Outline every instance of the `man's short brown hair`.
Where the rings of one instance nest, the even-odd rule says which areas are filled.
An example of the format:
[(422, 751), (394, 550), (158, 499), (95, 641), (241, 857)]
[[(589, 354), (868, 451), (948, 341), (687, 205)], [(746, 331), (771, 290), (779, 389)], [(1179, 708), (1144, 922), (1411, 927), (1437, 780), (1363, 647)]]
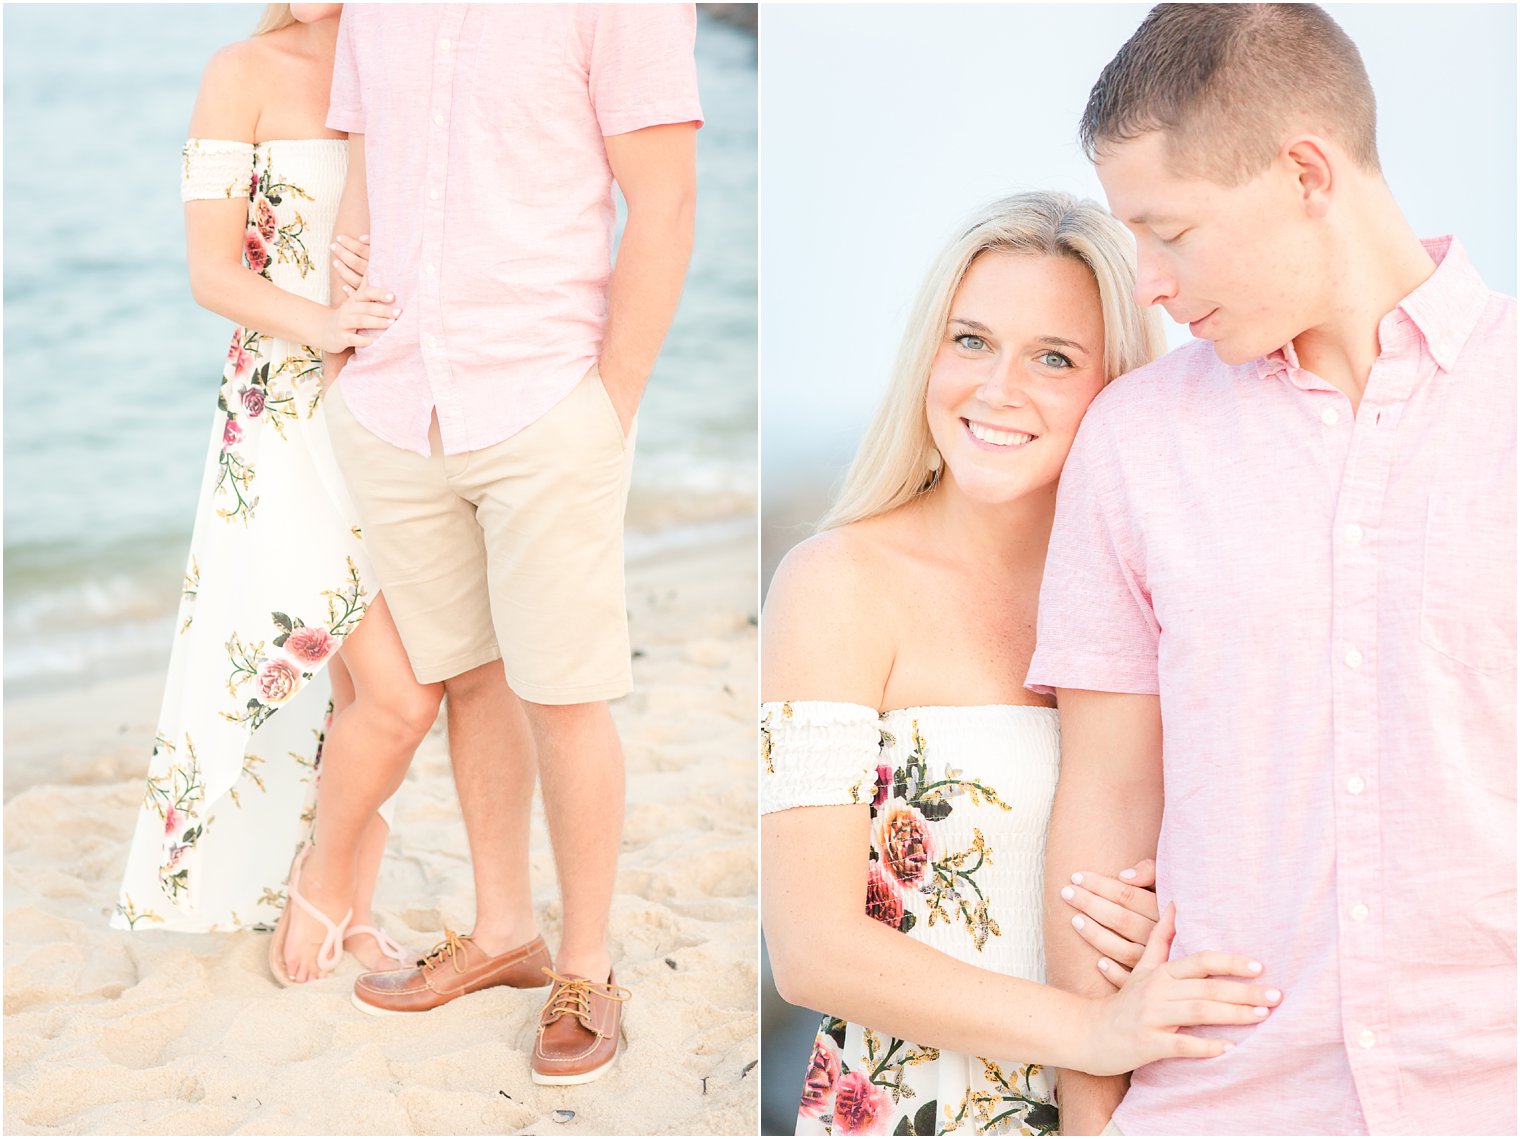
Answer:
[(1378, 171), (1375, 99), (1359, 53), (1353, 42), (1320, 6), (1309, 4), (1176, 4), (1158, 4), (1105, 68), (1091, 91), (1080, 125), (1080, 140), (1089, 158), (1095, 160), (1106, 147), (1157, 130), (1165, 132), (1172, 165), (1230, 185), (1244, 182), (1267, 167), (1290, 130), (1308, 129), (1340, 144), (1363, 168)]

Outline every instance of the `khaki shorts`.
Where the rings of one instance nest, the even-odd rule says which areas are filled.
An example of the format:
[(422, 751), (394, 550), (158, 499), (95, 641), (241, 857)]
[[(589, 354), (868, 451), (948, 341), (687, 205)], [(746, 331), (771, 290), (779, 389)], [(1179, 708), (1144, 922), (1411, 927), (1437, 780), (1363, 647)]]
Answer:
[(334, 451), (364, 526), (364, 541), (416, 676), (421, 684), (445, 680), (500, 657), (511, 688), (523, 699), (540, 704), (572, 704), (617, 698), (632, 689), (624, 580), (623, 529), (636, 426), (625, 441), (616, 412), (594, 366), (571, 393), (528, 427), (498, 445), (463, 454), (443, 455), (435, 422), (430, 456), (424, 457), (381, 440), (357, 422), (341, 397), (342, 377), (327, 391), (323, 402)]

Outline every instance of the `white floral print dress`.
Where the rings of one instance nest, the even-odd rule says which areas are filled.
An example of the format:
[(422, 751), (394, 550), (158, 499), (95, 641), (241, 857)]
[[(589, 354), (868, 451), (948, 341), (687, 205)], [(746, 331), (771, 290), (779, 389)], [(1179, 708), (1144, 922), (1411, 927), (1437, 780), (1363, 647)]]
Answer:
[[(1060, 762), (1057, 711), (1031, 706), (922, 707), (884, 712), (838, 702), (774, 702), (762, 706), (762, 813), (807, 806), (860, 804), (872, 817), (866, 909), (870, 916), (951, 957), (992, 971), (1043, 982), (1042, 909), (1044, 845)], [(1058, 1126), (1053, 1080), (1040, 1066), (1005, 1057), (982, 1057), (946, 1052), (825, 1015), (807, 1066), (795, 1133), (819, 1135), (1053, 1134)]]
[[(296, 845), (309, 833), (329, 689), (324, 667), (361, 619), (376, 587), (353, 509), (330, 448), (321, 405), (319, 351), (237, 327), (223, 367), (165, 690), (142, 805), (112, 926), (199, 931), (273, 925), (284, 902), (284, 884)], [(325, 304), (334, 219), (347, 168), (347, 141), (318, 139), (261, 143), (192, 139), (183, 148), (182, 198), (246, 200), (244, 251), (248, 267), (282, 288)]]

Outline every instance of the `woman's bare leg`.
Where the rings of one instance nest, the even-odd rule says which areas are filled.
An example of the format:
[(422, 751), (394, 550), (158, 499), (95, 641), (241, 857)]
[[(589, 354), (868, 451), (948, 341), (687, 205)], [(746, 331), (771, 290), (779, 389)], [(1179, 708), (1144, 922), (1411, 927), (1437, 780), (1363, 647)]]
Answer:
[[(417, 684), (384, 598), (375, 598), (358, 628), (347, 637), (340, 654), (353, 687), (353, 700), (334, 717), (325, 742), (317, 800), (314, 848), (305, 863), (299, 886), (304, 897), (335, 922), (352, 907), (356, 920), (366, 916), (384, 845), (386, 828), (375, 812), (399, 786), (416, 749), (436, 718), (443, 686)], [(315, 919), (295, 908), (291, 913), (285, 952), (287, 972), (297, 982), (320, 977), (315, 962), (325, 931)], [(335, 676), (335, 691), (342, 681)]]

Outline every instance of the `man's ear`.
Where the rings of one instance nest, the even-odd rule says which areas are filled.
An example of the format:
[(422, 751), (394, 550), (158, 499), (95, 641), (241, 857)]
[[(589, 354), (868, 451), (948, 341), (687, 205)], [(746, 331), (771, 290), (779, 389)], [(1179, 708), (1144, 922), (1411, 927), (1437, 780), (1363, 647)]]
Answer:
[(1301, 134), (1287, 138), (1279, 151), (1279, 161), (1284, 163), (1295, 179), (1300, 197), (1310, 217), (1323, 218), (1328, 213), (1335, 182), (1331, 148), (1322, 137), (1312, 134)]

